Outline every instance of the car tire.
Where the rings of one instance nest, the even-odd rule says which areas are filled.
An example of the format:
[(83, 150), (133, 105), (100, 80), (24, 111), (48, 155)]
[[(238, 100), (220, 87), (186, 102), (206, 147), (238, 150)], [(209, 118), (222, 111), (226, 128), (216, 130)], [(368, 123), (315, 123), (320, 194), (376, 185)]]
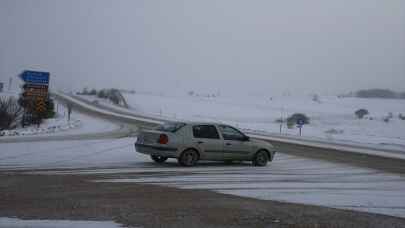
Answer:
[(227, 165), (231, 165), (235, 162), (232, 160), (226, 160), (223, 162)]
[(183, 152), (179, 158), (178, 161), (180, 165), (190, 167), (196, 165), (197, 162), (199, 157), (198, 152), (192, 149), (188, 149)]
[(269, 158), (267, 152), (263, 150), (259, 150), (261, 151), (258, 151), (253, 159), (253, 161), (252, 162), (254, 166), (259, 166), (261, 167), (266, 166), (269, 160)]
[(154, 162), (159, 163), (163, 163), (169, 158), (165, 157), (156, 155), (151, 155), (151, 158)]

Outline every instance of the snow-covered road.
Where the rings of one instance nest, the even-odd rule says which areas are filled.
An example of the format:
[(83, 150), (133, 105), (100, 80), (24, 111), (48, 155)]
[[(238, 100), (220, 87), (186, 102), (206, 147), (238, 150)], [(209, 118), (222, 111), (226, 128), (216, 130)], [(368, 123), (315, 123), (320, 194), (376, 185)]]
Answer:
[(95, 177), (95, 181), (128, 182), (162, 185), (188, 189), (205, 189), (233, 195), (244, 196), (267, 200), (275, 200), (326, 206), (330, 207), (365, 211), (405, 217), (405, 178), (399, 175), (381, 172), (375, 170), (288, 155), (279, 153), (269, 166), (261, 168), (253, 167), (248, 163), (226, 165), (222, 163), (202, 162), (196, 167), (186, 168), (178, 166), (176, 160), (169, 159), (167, 163), (162, 165), (155, 164), (146, 156), (135, 152), (133, 145), (135, 138), (89, 140), (50, 142), (14, 143), (0, 144), (0, 170), (26, 170), (30, 173), (53, 174), (100, 174), (107, 179), (99, 179)]

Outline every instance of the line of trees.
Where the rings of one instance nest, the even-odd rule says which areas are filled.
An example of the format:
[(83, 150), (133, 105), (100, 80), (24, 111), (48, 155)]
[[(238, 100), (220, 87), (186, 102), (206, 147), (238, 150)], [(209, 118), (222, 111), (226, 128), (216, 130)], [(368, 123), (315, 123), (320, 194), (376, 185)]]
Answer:
[(100, 90), (84, 88), (82, 92), (78, 92), (77, 94), (79, 95), (83, 95), (96, 96), (99, 98), (106, 99), (110, 100), (113, 104), (127, 106), (125, 101), (121, 93), (118, 89), (100, 89)]
[(400, 92), (400, 93), (387, 89), (376, 89), (378, 88), (374, 89), (360, 90), (355, 93), (356, 97), (365, 98), (384, 98), (397, 99), (397, 98), (401, 99), (405, 99), (405, 92)]

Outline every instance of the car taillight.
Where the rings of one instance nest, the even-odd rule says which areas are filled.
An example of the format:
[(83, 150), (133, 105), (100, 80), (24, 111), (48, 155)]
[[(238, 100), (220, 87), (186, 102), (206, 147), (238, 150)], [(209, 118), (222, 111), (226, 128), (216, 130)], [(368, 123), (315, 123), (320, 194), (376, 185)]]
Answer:
[(158, 143), (161, 144), (167, 144), (169, 140), (167, 135), (166, 134), (162, 134), (159, 136)]

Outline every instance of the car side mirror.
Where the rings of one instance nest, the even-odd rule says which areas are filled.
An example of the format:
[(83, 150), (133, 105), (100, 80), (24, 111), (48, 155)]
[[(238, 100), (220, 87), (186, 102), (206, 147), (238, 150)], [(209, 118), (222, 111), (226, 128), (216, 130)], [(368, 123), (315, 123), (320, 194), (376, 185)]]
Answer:
[(250, 137), (249, 136), (245, 136), (243, 139), (243, 141), (249, 141), (250, 139)]

